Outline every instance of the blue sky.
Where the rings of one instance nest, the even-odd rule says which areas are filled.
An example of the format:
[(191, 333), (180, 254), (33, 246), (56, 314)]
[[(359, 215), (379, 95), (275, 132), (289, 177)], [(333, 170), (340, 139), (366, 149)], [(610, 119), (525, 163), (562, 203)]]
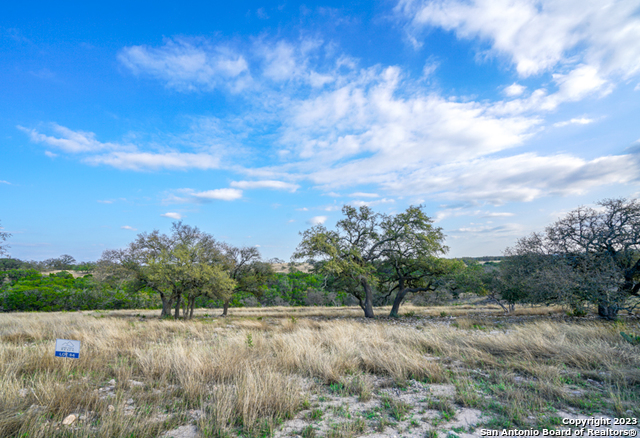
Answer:
[(105, 249), (123, 247), (144, 231), (168, 231), (172, 221), (180, 219), (234, 245), (259, 245), (264, 257), (288, 259), (300, 240), (299, 232), (319, 222), (333, 228), (343, 205), (369, 205), (376, 211), (394, 214), (419, 203), (445, 232), (451, 257), (498, 255), (520, 237), (542, 229), (570, 209), (609, 197), (638, 197), (640, 169), (640, 1), (566, 0), (400, 0), (373, 2), (126, 2), (4, 5), (0, 23), (0, 225), (13, 236), (7, 241), (11, 257), (38, 260), (69, 253), (78, 260), (97, 260)]

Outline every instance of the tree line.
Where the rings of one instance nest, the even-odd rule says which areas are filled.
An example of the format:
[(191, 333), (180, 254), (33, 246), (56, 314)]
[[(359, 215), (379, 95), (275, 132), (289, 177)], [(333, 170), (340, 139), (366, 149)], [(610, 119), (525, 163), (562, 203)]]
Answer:
[[(600, 201), (596, 208), (580, 207), (538, 233), (520, 239), (500, 257), (448, 259), (443, 230), (435, 225), (422, 206), (412, 206), (395, 215), (377, 213), (368, 207), (343, 206), (343, 217), (332, 230), (318, 224), (303, 232), (292, 261), (311, 263), (314, 272), (274, 273), (271, 261), (264, 261), (256, 247), (236, 247), (217, 240), (209, 234), (181, 222), (173, 223), (170, 234), (141, 233), (126, 248), (106, 251), (96, 263), (76, 263), (69, 255), (41, 262), (23, 262), (12, 259), (0, 259), (0, 306), (4, 310), (37, 310), (37, 302), (45, 310), (61, 310), (33, 291), (82, 289), (84, 294), (64, 293), (66, 302), (82, 302), (81, 295), (102, 296), (109, 305), (159, 307), (163, 316), (191, 318), (195, 307), (221, 307), (224, 316), (230, 307), (244, 305), (359, 305), (366, 317), (374, 317), (374, 307), (391, 304), (390, 316), (397, 318), (401, 304), (409, 297), (458, 296), (462, 293), (474, 293), (498, 304), (508, 313), (518, 304), (562, 305), (575, 315), (585, 315), (589, 306), (596, 306), (602, 319), (615, 319), (620, 311), (633, 312), (640, 304), (640, 202), (621, 198)], [(84, 280), (57, 274), (43, 281), (36, 278), (39, 270), (52, 267), (89, 273)], [(110, 293), (127, 299), (107, 300)], [(0, 244), (10, 236), (0, 232)]]

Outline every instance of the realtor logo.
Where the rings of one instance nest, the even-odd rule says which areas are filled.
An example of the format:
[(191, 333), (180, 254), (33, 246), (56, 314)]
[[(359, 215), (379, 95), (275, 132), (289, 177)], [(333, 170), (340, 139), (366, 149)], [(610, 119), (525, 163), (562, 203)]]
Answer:
[(56, 339), (55, 357), (56, 356), (58, 357), (79, 358), (80, 345), (80, 341), (72, 340), (60, 339)]

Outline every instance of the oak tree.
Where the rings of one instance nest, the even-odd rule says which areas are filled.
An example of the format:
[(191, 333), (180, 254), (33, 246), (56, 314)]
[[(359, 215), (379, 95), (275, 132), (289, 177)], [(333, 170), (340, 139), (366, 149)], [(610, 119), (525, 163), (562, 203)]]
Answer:
[(620, 199), (606, 199), (597, 203), (598, 208), (579, 207), (545, 229), (545, 233), (535, 233), (518, 241), (515, 247), (508, 249), (505, 254), (510, 257), (505, 270), (526, 294), (528, 301), (567, 304), (578, 310), (583, 303), (597, 304), (599, 316), (606, 319), (615, 319), (620, 310), (632, 311), (639, 305), (640, 279), (640, 201)]

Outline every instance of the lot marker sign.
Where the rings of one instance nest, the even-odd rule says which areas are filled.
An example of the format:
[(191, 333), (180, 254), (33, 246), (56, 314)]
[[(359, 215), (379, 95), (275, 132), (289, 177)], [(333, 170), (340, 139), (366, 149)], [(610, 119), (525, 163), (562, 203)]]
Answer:
[(80, 341), (72, 340), (60, 339), (56, 339), (55, 356), (60, 357), (65, 357), (77, 359), (79, 358), (80, 347), (81, 343)]

